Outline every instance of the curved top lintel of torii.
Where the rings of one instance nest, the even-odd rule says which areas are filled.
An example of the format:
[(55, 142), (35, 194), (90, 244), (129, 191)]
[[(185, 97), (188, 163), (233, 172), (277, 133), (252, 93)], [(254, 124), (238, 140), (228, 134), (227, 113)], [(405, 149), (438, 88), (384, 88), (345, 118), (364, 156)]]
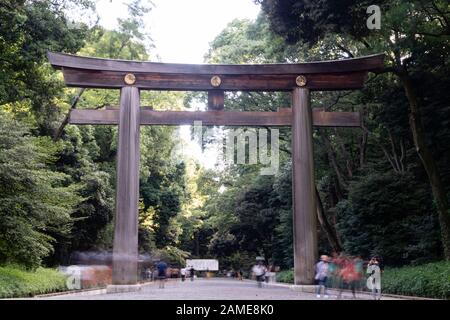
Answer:
[(287, 64), (186, 64), (149, 62), (95, 58), (52, 52), (48, 52), (48, 58), (52, 67), (62, 70), (67, 86), (103, 88), (118, 88), (129, 85), (134, 85), (141, 89), (160, 90), (189, 90), (196, 91), (211, 90), (234, 91), (289, 91), (298, 86), (303, 86), (312, 90), (335, 90), (356, 89), (362, 87), (369, 71), (377, 71), (383, 69), (384, 59), (384, 54), (378, 54), (348, 59)]

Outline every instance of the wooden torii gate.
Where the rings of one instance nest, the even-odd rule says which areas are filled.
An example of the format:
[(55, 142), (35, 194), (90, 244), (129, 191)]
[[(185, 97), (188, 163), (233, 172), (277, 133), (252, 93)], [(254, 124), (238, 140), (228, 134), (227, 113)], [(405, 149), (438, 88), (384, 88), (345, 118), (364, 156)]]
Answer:
[[(119, 124), (115, 226), (113, 258), (113, 284), (124, 287), (137, 284), (139, 168), (139, 139), (140, 125), (172, 125), (191, 124), (195, 121), (201, 121), (205, 125), (260, 126), (292, 126), (292, 138), (294, 258), (295, 285), (309, 285), (314, 283), (314, 265), (317, 259), (316, 208), (313, 154), (312, 126), (331, 127), (360, 127), (360, 113), (346, 112), (328, 112), (310, 109), (310, 90), (340, 90), (357, 89), (362, 87), (369, 71), (382, 69), (384, 56), (380, 54), (351, 59), (293, 64), (226, 65), (212, 64), (199, 65), (187, 64), (174, 64), (103, 59), (48, 52), (48, 58), (54, 68), (61, 69), (67, 86), (87, 88), (112, 88), (121, 90), (120, 107), (104, 110), (72, 109), (69, 120), (70, 124)], [(140, 108), (140, 90), (208, 91), (208, 111), (191, 112), (187, 111), (157, 111)], [(292, 93), (292, 107), (274, 112), (240, 112), (224, 111), (224, 91), (287, 91)]]

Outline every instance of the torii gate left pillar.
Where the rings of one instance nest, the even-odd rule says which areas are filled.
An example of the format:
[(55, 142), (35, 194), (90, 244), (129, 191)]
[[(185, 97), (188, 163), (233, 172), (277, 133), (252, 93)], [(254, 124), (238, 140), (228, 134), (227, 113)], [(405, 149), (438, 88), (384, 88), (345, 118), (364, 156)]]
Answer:
[[(132, 86), (121, 88), (119, 126), (119, 137), (117, 161), (116, 202), (115, 227), (114, 235), (113, 270), (112, 280), (114, 285), (123, 286), (120, 288), (125, 288), (130, 285), (136, 285), (137, 281), (138, 241), (138, 220), (139, 184), (139, 172), (140, 150), (139, 144), (140, 138), (140, 101), (139, 88)], [(109, 287), (110, 291), (116, 289), (113, 287)]]
[(293, 219), (294, 275), (295, 285), (310, 285), (314, 284), (314, 280), (315, 272), (314, 268), (318, 254), (317, 250), (316, 203), (314, 171), (313, 142), (313, 125), (312, 110), (310, 104), (310, 91), (306, 88), (295, 88), (292, 93), (292, 177)]

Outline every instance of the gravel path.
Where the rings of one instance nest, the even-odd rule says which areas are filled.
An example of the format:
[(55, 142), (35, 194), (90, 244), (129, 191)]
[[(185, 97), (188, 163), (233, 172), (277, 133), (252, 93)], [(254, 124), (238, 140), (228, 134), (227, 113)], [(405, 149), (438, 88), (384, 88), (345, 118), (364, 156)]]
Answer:
[[(196, 279), (194, 282), (188, 281), (182, 282), (178, 280), (171, 280), (165, 283), (165, 289), (159, 289), (157, 283), (148, 283), (142, 286), (141, 291), (136, 292), (108, 294), (105, 293), (84, 295), (76, 294), (69, 294), (46, 297), (40, 299), (77, 300), (117, 300), (121, 299), (138, 300), (242, 300), (246, 299), (251, 300), (318, 300), (315, 294), (294, 291), (285, 285), (281, 285), (258, 288), (255, 282), (224, 279)], [(358, 294), (357, 299), (370, 299), (370, 295)], [(329, 300), (336, 299), (336, 292), (330, 292)], [(343, 299), (351, 299), (351, 293), (343, 293)], [(393, 299), (395, 298), (384, 297), (382, 299)]]

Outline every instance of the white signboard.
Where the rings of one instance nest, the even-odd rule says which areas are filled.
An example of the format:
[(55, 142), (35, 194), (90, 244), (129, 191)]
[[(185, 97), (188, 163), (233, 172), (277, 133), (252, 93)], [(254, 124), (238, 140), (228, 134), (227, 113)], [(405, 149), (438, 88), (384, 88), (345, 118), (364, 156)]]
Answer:
[(188, 268), (192, 266), (196, 271), (218, 271), (219, 269), (219, 265), (218, 260), (212, 259), (187, 259), (186, 262), (186, 267)]

